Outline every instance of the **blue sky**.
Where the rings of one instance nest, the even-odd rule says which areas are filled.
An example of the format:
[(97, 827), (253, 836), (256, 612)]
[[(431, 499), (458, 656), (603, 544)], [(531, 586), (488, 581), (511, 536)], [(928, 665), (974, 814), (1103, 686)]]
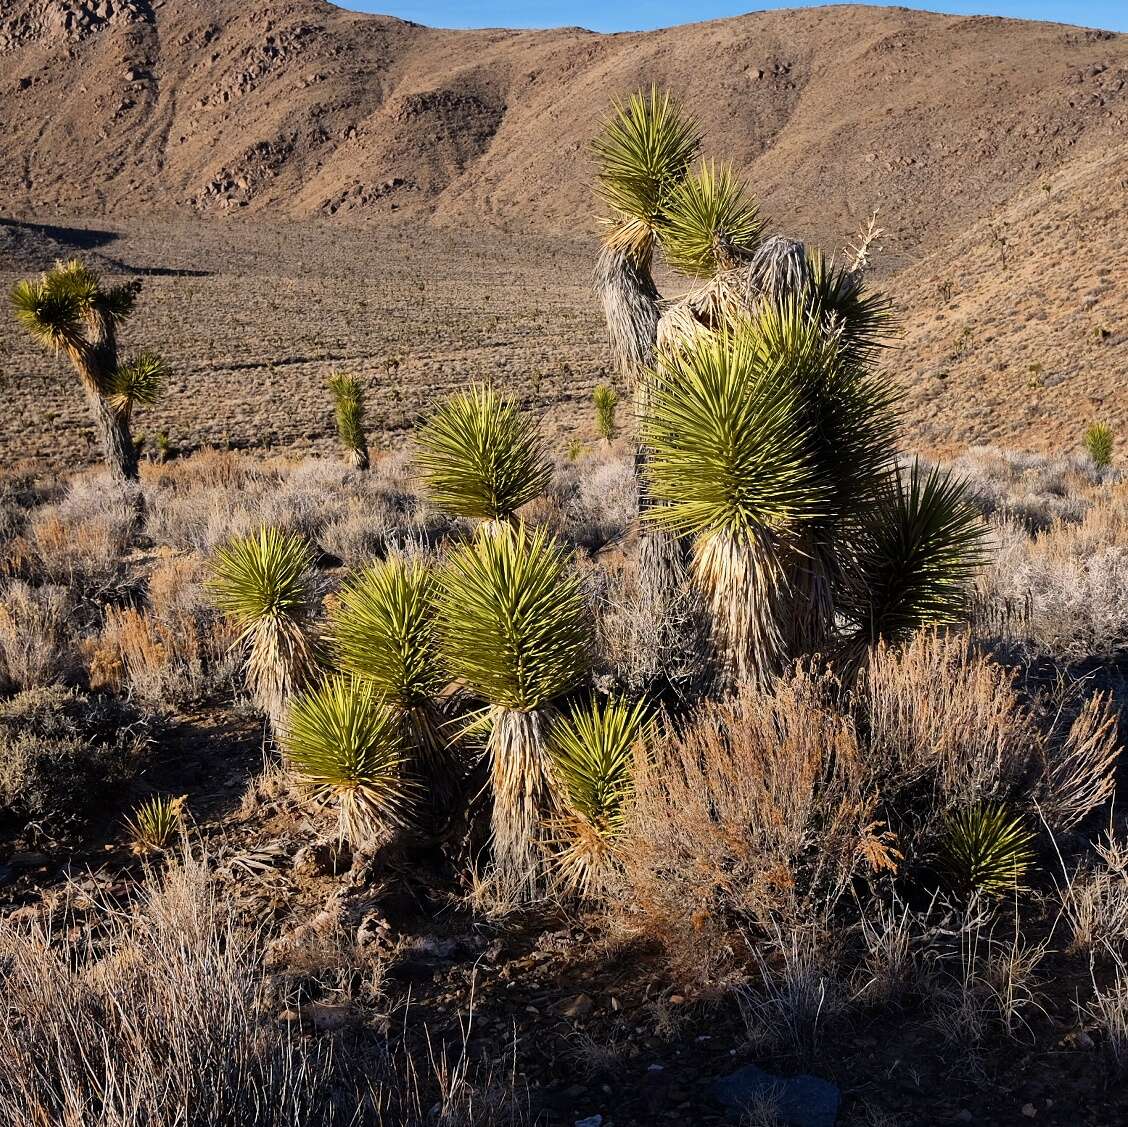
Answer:
[[(335, 0), (340, 6), (362, 11), (378, 11), (436, 27), (551, 27), (577, 25), (599, 31), (639, 30), (735, 15), (750, 10), (738, 1), (702, 0), (695, 4), (668, 0), (481, 0)], [(934, 3), (911, 3), (907, 5), (958, 14), (985, 14), (1054, 21), (1128, 32), (1128, 0), (938, 0)], [(813, 6), (800, 0), (783, 3), (753, 3), (756, 9)]]

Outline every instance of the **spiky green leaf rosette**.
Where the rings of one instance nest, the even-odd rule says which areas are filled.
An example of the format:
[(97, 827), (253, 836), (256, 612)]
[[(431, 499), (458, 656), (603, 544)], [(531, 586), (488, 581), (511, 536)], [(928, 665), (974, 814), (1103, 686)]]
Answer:
[(559, 823), (558, 852), (552, 860), (557, 879), (567, 891), (585, 898), (601, 889), (623, 824), (626, 804), (634, 790), (632, 764), (636, 744), (647, 735), (649, 708), (644, 700), (633, 705), (610, 697), (601, 704), (597, 698), (574, 708), (566, 718), (558, 718), (550, 728), (548, 746), (553, 764), (553, 774), (563, 798), (565, 812)]
[(317, 652), (308, 635), (316, 597), (316, 578), (311, 550), (303, 538), (275, 527), (265, 526), (254, 533), (231, 541), (216, 552), (209, 587), (216, 606), (233, 620), (239, 628), (238, 644), (248, 647), (247, 676), (256, 702), (277, 725), (282, 719), (289, 696), (305, 684), (317, 663)]
[(1021, 890), (1023, 880), (1033, 858), (1032, 848), (1033, 836), (1020, 817), (999, 802), (983, 802), (955, 812), (944, 820), (937, 853), (938, 869), (948, 886), (958, 893), (997, 896)]
[(618, 395), (614, 388), (607, 384), (601, 383), (594, 389), (592, 398), (595, 411), (597, 432), (604, 441), (609, 443), (615, 438), (616, 430), (616, 411), (618, 403)]
[(759, 215), (759, 209), (729, 165), (709, 161), (702, 163), (698, 170), (683, 179), (670, 193), (660, 237), (664, 256), (671, 267), (692, 277), (707, 278), (721, 271), (735, 268), (750, 258), (761, 242), (765, 225)]
[(341, 837), (357, 844), (373, 840), (384, 826), (404, 824), (408, 817), (415, 789), (406, 774), (406, 751), (400, 719), (395, 710), (380, 701), (372, 685), (347, 677), (331, 676), (319, 686), (295, 697), (282, 736), (291, 767), (317, 800), (337, 806)]
[(549, 761), (544, 745), (547, 710), (554, 700), (577, 686), (588, 675), (590, 627), (581, 581), (568, 554), (542, 529), (532, 533), (520, 526), (502, 528), (495, 537), (480, 537), (452, 552), (439, 576), (438, 625), (441, 652), (452, 676), (489, 706), (479, 722), (489, 730), (495, 866), (500, 880), (518, 893), (531, 893), (536, 883), (543, 821), (552, 808)]
[(644, 441), (652, 453), (644, 469), (651, 495), (664, 503), (644, 514), (678, 534), (695, 536), (693, 572), (711, 607), (715, 645), (731, 675), (741, 680), (776, 666), (782, 646), (780, 626), (786, 582), (780, 552), (796, 524), (817, 514), (825, 493), (815, 473), (804, 414), (804, 393), (796, 372), (821, 345), (812, 335), (798, 333), (786, 351), (766, 348), (752, 320), (713, 332), (703, 332), (661, 354), (643, 427)]
[(636, 92), (624, 103), (617, 103), (592, 147), (598, 164), (597, 194), (613, 214), (606, 242), (637, 260), (648, 260), (655, 235), (664, 222), (670, 194), (685, 177), (702, 141), (697, 121), (683, 113), (670, 94), (652, 87), (649, 93)]
[(436, 649), (434, 600), (436, 588), (433, 572), (425, 563), (394, 558), (371, 565), (345, 583), (330, 617), (330, 644), (340, 670), (371, 684), (383, 700), (401, 711), (409, 736), (425, 757), (431, 758), (446, 745), (436, 699), (446, 683)]
[(426, 491), (435, 504), (454, 515), (491, 522), (507, 521), (521, 505), (542, 494), (551, 479), (551, 469), (535, 420), (521, 412), (513, 400), (484, 385), (477, 385), (446, 400), (417, 434), (418, 462)]
[(964, 483), (937, 468), (927, 471), (915, 461), (907, 473), (898, 467), (888, 475), (858, 531), (839, 609), (852, 628), (856, 644), (868, 644), (881, 638), (900, 641), (922, 627), (948, 625), (960, 621), (966, 613), (969, 586), (987, 555), (987, 529)]
[(336, 422), (339, 439), (351, 462), (359, 469), (367, 469), (369, 464), (369, 452), (363, 425), (364, 417), (364, 388), (359, 378), (341, 372), (330, 375), (327, 383), (334, 400)]
[(143, 352), (118, 368), (111, 378), (110, 385), (106, 390), (108, 400), (115, 409), (128, 414), (135, 405), (150, 406), (156, 402), (169, 377), (169, 368), (162, 358), (151, 352)]

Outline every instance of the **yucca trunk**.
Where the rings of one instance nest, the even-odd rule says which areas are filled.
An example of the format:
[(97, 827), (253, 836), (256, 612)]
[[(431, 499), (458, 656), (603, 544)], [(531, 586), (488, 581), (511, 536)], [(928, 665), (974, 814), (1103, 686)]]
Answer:
[(247, 663), (247, 675), (255, 704), (268, 716), (273, 731), (277, 734), (285, 731), (290, 701), (294, 695), (306, 687), (318, 662), (316, 652), (298, 625), (284, 620), (268, 619), (253, 626), (249, 632), (250, 648)]
[(547, 822), (555, 812), (549, 755), (545, 746), (546, 716), (538, 710), (525, 712), (494, 707), (489, 741), (490, 773), (493, 804), (491, 824), (495, 876), (502, 890), (524, 899), (534, 898), (541, 884), (542, 858)]
[(345, 456), (346, 464), (359, 471), (368, 471), (370, 467), (370, 457), (369, 450), (366, 443), (347, 449)]
[(789, 588), (777, 547), (766, 535), (737, 538), (724, 532), (702, 534), (696, 541), (692, 566), (694, 578), (707, 600), (714, 649), (721, 661), (723, 678), (730, 684), (752, 681), (765, 682), (782, 668), (785, 652), (783, 621), (787, 609)]
[(129, 413), (114, 408), (108, 400), (84, 381), (87, 400), (91, 410), (106, 466), (114, 480), (124, 483), (135, 483), (139, 478), (138, 455), (131, 433)]
[(831, 530), (807, 530), (800, 533), (797, 545), (791, 550), (787, 567), (790, 584), (790, 609), (787, 615), (786, 631), (788, 650), (792, 656), (825, 653), (834, 636), (836, 616), (834, 589), (840, 571), (834, 554), (835, 539)]

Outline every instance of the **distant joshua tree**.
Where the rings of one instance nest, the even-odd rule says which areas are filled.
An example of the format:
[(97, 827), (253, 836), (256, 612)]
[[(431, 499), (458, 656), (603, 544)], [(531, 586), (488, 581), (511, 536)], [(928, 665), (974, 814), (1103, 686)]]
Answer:
[(142, 353), (123, 363), (119, 361), (116, 331), (132, 314), (139, 280), (105, 289), (98, 275), (78, 259), (59, 263), (37, 280), (20, 281), (12, 288), (11, 299), (18, 322), (49, 351), (66, 353), (80, 379), (95, 421), (107, 468), (115, 479), (130, 483), (138, 478), (138, 452), (130, 433), (133, 406), (153, 404), (168, 376), (164, 361), (150, 353)]
[(345, 453), (346, 461), (359, 470), (368, 470), (370, 462), (368, 445), (364, 429), (364, 389), (360, 379), (338, 371), (330, 376), (327, 383), (334, 400), (338, 436)]

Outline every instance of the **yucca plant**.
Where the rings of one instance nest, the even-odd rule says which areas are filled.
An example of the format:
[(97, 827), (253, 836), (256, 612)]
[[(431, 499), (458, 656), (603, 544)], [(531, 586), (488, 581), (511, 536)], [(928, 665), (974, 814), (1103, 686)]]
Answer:
[(650, 709), (644, 700), (633, 705), (609, 697), (601, 705), (598, 699), (572, 709), (569, 715), (554, 722), (549, 730), (548, 747), (564, 814), (558, 821), (557, 848), (550, 862), (557, 882), (568, 892), (586, 899), (601, 891), (624, 823), (625, 807), (633, 791), (632, 762), (636, 745), (645, 737)]
[(491, 527), (510, 521), (518, 508), (543, 492), (551, 478), (551, 467), (535, 420), (521, 412), (515, 402), (486, 385), (476, 385), (447, 399), (417, 433), (418, 460), (425, 488), (437, 507), (458, 516), (479, 520)]
[(671, 190), (666, 205), (665, 221), (661, 229), (661, 242), (666, 261), (675, 269), (689, 276), (706, 278), (725, 270), (733, 269), (749, 259), (760, 244), (765, 226), (759, 215), (759, 208), (729, 165), (708, 161), (701, 164), (698, 170), (686, 177)]
[(728, 678), (744, 680), (777, 668), (783, 653), (782, 622), (786, 591), (785, 558), (796, 524), (814, 518), (824, 497), (807, 442), (801, 390), (789, 365), (796, 357), (772, 355), (760, 347), (754, 325), (748, 322), (713, 333), (702, 333), (660, 357), (643, 436), (652, 453), (645, 467), (649, 491), (661, 504), (643, 514), (677, 534), (694, 537), (693, 573), (710, 606), (714, 643)]
[(596, 431), (606, 444), (610, 444), (614, 439), (617, 433), (616, 420), (616, 413), (618, 401), (618, 396), (614, 388), (607, 384), (600, 383), (593, 391), (593, 402), (595, 413)]
[(126, 820), (126, 827), (132, 840), (132, 850), (137, 853), (160, 852), (167, 848), (183, 827), (184, 808), (187, 796), (163, 796), (155, 795), (139, 805), (131, 817)]
[(336, 423), (338, 436), (345, 454), (346, 461), (358, 470), (368, 470), (370, 461), (368, 445), (364, 429), (364, 390), (362, 382), (358, 378), (339, 371), (329, 377), (327, 384), (334, 400)]
[(291, 768), (316, 801), (337, 807), (340, 839), (362, 846), (372, 843), (383, 829), (407, 824), (417, 788), (407, 773), (408, 755), (400, 713), (380, 700), (373, 684), (335, 675), (294, 698), (281, 738)]
[(851, 628), (849, 643), (857, 651), (879, 640), (902, 641), (922, 627), (951, 625), (965, 618), (969, 584), (987, 558), (987, 530), (965, 484), (937, 468), (926, 471), (916, 460), (906, 472), (898, 467), (886, 476), (851, 540), (850, 559), (837, 609)]
[(1114, 447), (1114, 433), (1111, 427), (1103, 423), (1095, 422), (1085, 432), (1083, 441), (1085, 449), (1095, 468), (1102, 470), (1106, 469), (1111, 465)]
[(399, 712), (408, 744), (418, 752), (425, 774), (433, 786), (448, 794), (456, 781), (438, 697), (446, 682), (437, 654), (435, 632), (435, 580), (430, 568), (424, 562), (395, 558), (372, 564), (343, 585), (330, 616), (329, 635), (331, 647), (339, 669), (371, 685), (385, 703)]
[(316, 574), (311, 549), (303, 537), (266, 525), (253, 534), (232, 540), (216, 552), (208, 587), (216, 606), (233, 620), (239, 630), (237, 644), (247, 649), (246, 671), (254, 702), (269, 716), (276, 729), (283, 724), (288, 699), (308, 682), (320, 663), (312, 628), (317, 592)]
[(553, 702), (576, 687), (589, 673), (590, 624), (582, 583), (567, 552), (542, 529), (531, 533), (522, 526), (501, 529), (495, 537), (480, 537), (452, 552), (440, 574), (437, 621), (441, 652), (452, 676), (471, 694), (487, 703), (474, 726), (488, 732), (494, 865), (500, 883), (526, 896), (535, 892), (544, 822), (554, 812), (550, 762), (545, 743)]
[(944, 819), (937, 848), (937, 867), (942, 878), (953, 891), (965, 895), (1001, 896), (1020, 890), (1033, 858), (1032, 845), (1034, 836), (1021, 819), (1002, 802), (983, 802), (954, 812)]
[(79, 377), (93, 415), (108, 470), (119, 481), (135, 481), (138, 476), (138, 453), (129, 430), (133, 406), (153, 404), (168, 376), (164, 363), (147, 352), (128, 362), (118, 360), (117, 328), (131, 316), (139, 286), (136, 282), (105, 288), (98, 275), (78, 259), (60, 263), (37, 279), (17, 282), (10, 294), (17, 321), (50, 352), (66, 354)]

